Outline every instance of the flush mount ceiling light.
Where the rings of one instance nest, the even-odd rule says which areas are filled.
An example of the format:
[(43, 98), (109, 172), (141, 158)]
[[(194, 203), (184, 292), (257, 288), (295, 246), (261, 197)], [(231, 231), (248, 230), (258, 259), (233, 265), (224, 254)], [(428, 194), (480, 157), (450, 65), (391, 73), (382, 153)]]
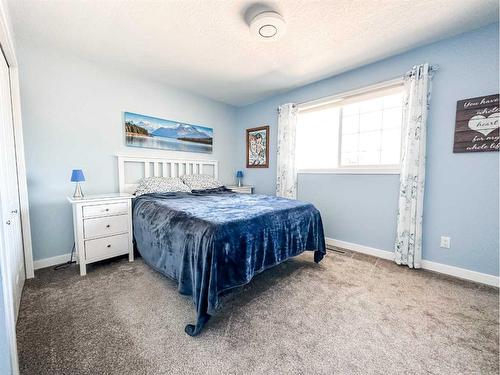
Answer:
[(273, 41), (279, 39), (285, 33), (286, 29), (285, 21), (281, 15), (275, 12), (271, 11), (266, 11), (255, 16), (250, 23), (250, 32), (257, 38), (261, 40), (268, 41)]

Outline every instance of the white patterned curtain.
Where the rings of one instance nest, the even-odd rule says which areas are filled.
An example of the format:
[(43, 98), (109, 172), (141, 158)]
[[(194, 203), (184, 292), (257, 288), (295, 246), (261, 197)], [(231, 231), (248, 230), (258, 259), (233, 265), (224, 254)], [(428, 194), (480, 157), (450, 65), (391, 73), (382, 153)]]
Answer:
[(429, 64), (417, 65), (405, 75), (404, 82), (405, 94), (403, 108), (403, 134), (399, 200), (397, 223), (397, 236), (395, 246), (395, 263), (407, 265), (411, 268), (420, 268), (422, 256), (422, 225), (424, 194), (425, 176), (426, 142), (426, 127), (428, 107), (430, 96), (430, 69)]
[(296, 134), (297, 116), (298, 110), (297, 105), (290, 103), (279, 106), (278, 111), (278, 135), (277, 158), (277, 180), (276, 195), (282, 197), (296, 199), (297, 191), (297, 175), (295, 165), (295, 152)]

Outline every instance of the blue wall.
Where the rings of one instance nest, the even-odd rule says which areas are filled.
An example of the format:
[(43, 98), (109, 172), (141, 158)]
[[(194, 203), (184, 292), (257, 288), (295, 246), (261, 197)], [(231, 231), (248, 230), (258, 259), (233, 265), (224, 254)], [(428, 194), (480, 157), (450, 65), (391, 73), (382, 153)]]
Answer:
[[(311, 84), (242, 108), (236, 108), (179, 90), (143, 80), (110, 68), (104, 68), (46, 47), (34, 45), (28, 41), (18, 41), (22, 103), (34, 252), (35, 260), (67, 253), (73, 245), (71, 211), (64, 197), (72, 194), (72, 185), (68, 182), (70, 169), (80, 167), (86, 171), (85, 193), (99, 193), (117, 190), (117, 172), (113, 155), (118, 152), (163, 155), (160, 151), (126, 148), (123, 143), (121, 113), (125, 110), (215, 127), (215, 153), (212, 157), (221, 160), (221, 176), (224, 183), (233, 182), (233, 171), (244, 167), (245, 129), (265, 124), (271, 125), (270, 169), (246, 169), (245, 183), (255, 185), (257, 193), (274, 194), (276, 170), (276, 107), (287, 102), (302, 102), (340, 93), (398, 77), (416, 64), (426, 62), (441, 65), (435, 77), (428, 127), (427, 179), (424, 213), (424, 259), (486, 273), (498, 275), (498, 209), (499, 205), (498, 184), (499, 170), (498, 153), (452, 154), (456, 100), (498, 92), (498, 23), (439, 42)], [(322, 212), (327, 237), (392, 251), (395, 234), (398, 183), (398, 175), (360, 175), (304, 174), (299, 176), (299, 199), (313, 202)], [(452, 248), (448, 250), (438, 248), (440, 235), (450, 235)]]
[[(83, 185), (84, 194), (110, 193), (118, 191), (117, 153), (136, 154), (180, 158), (206, 158), (220, 160), (221, 180), (226, 183), (233, 181), (235, 146), (232, 140), (234, 136), (235, 108), (197, 95), (115, 70), (112, 66), (100, 66), (46, 46), (38, 45), (26, 40), (17, 40), (24, 136), (34, 259), (42, 259), (69, 253), (73, 243), (73, 233), (71, 208), (65, 197), (73, 195), (74, 186), (69, 181), (72, 168), (80, 168), (84, 170), (86, 181)], [(214, 154), (191, 154), (131, 147), (125, 147), (122, 115), (126, 111), (214, 127)]]
[[(427, 62), (441, 65), (433, 80), (433, 91), (428, 122), (426, 192), (423, 229), (424, 233), (423, 254), (424, 259), (498, 276), (499, 252), (499, 156), (497, 152), (452, 154), (456, 101), (465, 98), (498, 93), (499, 79), (499, 52), (498, 23), (462, 35), (416, 49), (294, 90), (239, 109), (237, 113), (239, 127), (238, 144), (240, 169), (244, 167), (244, 133), (246, 128), (267, 124), (271, 125), (270, 169), (246, 169), (245, 183), (254, 185), (258, 193), (274, 194), (276, 170), (277, 106), (289, 102), (299, 103), (351, 90), (400, 76), (415, 64)], [(327, 237), (392, 251), (395, 235), (397, 200), (399, 177), (392, 175), (361, 175), (305, 174), (299, 176), (298, 197), (314, 203), (322, 212)], [(439, 244), (441, 235), (451, 236), (451, 249), (440, 249)]]

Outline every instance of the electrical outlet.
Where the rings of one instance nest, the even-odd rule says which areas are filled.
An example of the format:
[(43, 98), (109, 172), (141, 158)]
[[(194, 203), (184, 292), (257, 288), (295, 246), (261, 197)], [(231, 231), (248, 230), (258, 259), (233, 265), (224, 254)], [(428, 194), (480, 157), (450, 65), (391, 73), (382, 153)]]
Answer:
[(451, 237), (441, 236), (440, 243), (440, 247), (443, 248), (449, 249), (451, 246)]

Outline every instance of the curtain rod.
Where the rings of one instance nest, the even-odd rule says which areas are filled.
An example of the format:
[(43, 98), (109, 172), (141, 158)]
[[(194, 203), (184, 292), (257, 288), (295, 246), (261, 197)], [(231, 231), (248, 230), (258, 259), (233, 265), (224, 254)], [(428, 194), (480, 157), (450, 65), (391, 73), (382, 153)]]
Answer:
[[(409, 71), (403, 75), (392, 79), (371, 85), (358, 89), (350, 90), (350, 91), (334, 95), (306, 101), (297, 103), (293, 103), (294, 106), (300, 106), (305, 104), (309, 104), (314, 105), (315, 102), (327, 102), (330, 100), (333, 102), (337, 100), (339, 101), (347, 96), (351, 96), (367, 91), (375, 90), (378, 88), (382, 88), (397, 84), (403, 80), (407, 75), (411, 74), (411, 71)], [(433, 65), (429, 65), (429, 72), (435, 72), (440, 69), (439, 65), (435, 64)], [(279, 106), (276, 110), (279, 111)]]
[[(439, 65), (430, 65), (429, 63), (429, 73), (431, 73), (435, 72), (439, 70)], [(404, 78), (412, 75), (415, 67), (414, 68), (406, 73), (403, 77)], [(415, 66), (419, 68), (423, 66), (423, 64), (417, 66)]]

